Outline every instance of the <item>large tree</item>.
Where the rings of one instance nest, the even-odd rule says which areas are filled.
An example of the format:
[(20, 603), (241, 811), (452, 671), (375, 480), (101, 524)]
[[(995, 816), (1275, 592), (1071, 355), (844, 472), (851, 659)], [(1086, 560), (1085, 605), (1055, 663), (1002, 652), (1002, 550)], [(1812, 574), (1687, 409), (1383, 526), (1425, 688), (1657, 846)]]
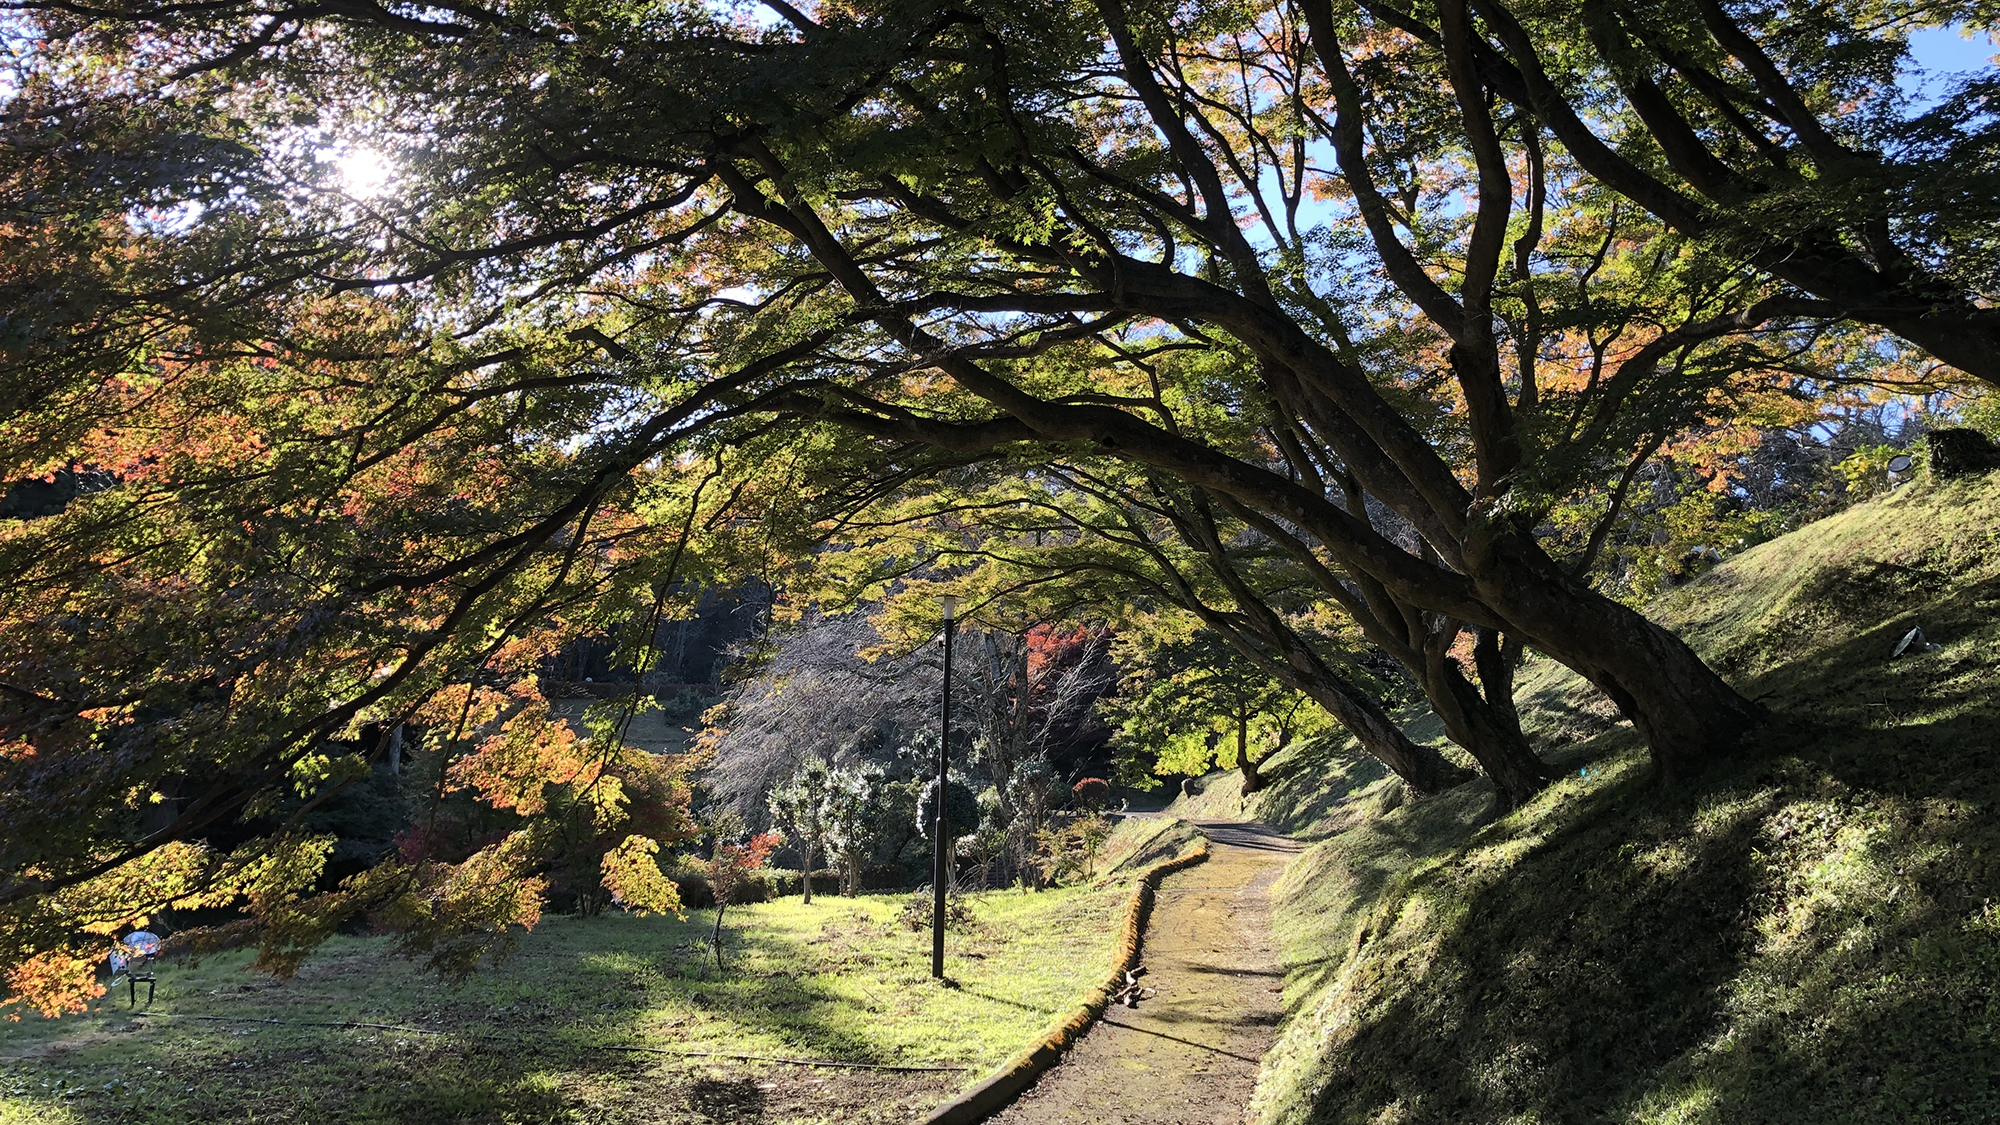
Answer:
[[(1551, 3), (1448, 0), (1429, 6), (1390, 0), (1365, 0), (1348, 18), (1349, 36), (1390, 29), (1439, 57), (1455, 74), (1532, 115), (1591, 175), (1685, 235), (1702, 238), (1862, 322), (1883, 327), (1976, 378), (2000, 385), (2000, 311), (1991, 307), (2000, 272), (1993, 241), (2000, 131), (1990, 107), (1994, 74), (1972, 73), (1928, 105), (1901, 83), (1911, 69), (1908, 35), (1924, 28), (1991, 29), (1992, 8), (1978, 3), (1883, 4), (1861, 0), (1816, 5), (1572, 0)], [(1304, 0), (1302, 8), (1328, 51), (1342, 19), (1327, 0)]]
[[(1670, 634), (1596, 591), (1536, 539), (1551, 498), (1632, 459), (1751, 346), (1782, 371), (1811, 340), (1804, 317), (1856, 312), (1838, 300), (1804, 301), (1770, 260), (1708, 262), (1640, 308), (1632, 332), (1602, 334), (1599, 268), (1541, 249), (1550, 190), (1581, 192), (1588, 147), (1536, 116), (1502, 114), (1484, 52), (1412, 46), (1393, 67), (1357, 13), (1250, 3), (1179, 9), (887, 0), (751, 19), (703, 5), (460, 1), (432, 6), (23, 2), (0, 156), (0, 291), (7, 301), (0, 465), (9, 480), (77, 467), (107, 485), (55, 516), (6, 527), (4, 763), (10, 834), (0, 877), (13, 962), (50, 950), (54, 896), (146, 861), (290, 787), (338, 784), (319, 747), (366, 720), (388, 724), (453, 700), (485, 706), (500, 680), (583, 627), (648, 629), (689, 567), (754, 572), (814, 533), (786, 483), (862, 463), (867, 486), (1003, 455), (1072, 451), (1121, 461), (1262, 532), (1391, 620), (1476, 629), (1541, 648), (1603, 688), (1634, 721), (1671, 777), (1733, 747), (1757, 713)], [(1598, 350), (1543, 378), (1567, 326), (1548, 320), (1548, 295), (1574, 285)], [(171, 783), (199, 789), (155, 827), (130, 806)], [(1471, 41), (1464, 8), (1437, 10), (1439, 43)], [(569, 762), (521, 724), (520, 761)], [(712, 494), (710, 463), (760, 465)], [(201, 884), (216, 872), (191, 858), (173, 872)], [(1627, 223), (1611, 242), (1661, 237)]]
[[(1412, 742), (1373, 694), (1343, 669), (1354, 645), (1330, 639), (1311, 619), (1327, 610), (1328, 588), (1350, 604), (1359, 596), (1332, 577), (1324, 566), (1302, 567), (1272, 539), (1203, 505), (1201, 494), (1109, 458), (1083, 463), (1047, 461), (986, 467), (984, 473), (956, 472), (949, 484), (926, 480), (913, 496), (889, 499), (835, 521), (840, 552), (813, 560), (812, 579), (836, 593), (915, 571), (950, 575), (949, 587), (971, 593), (979, 613), (1010, 612), (1028, 620), (1086, 616), (1122, 626), (1133, 617), (1175, 608), (1190, 615), (1252, 665), (1314, 701), (1420, 796), (1464, 782), (1469, 776), (1431, 747)], [(1509, 805), (1532, 795), (1547, 775), (1525, 747), (1474, 742), (1468, 748), (1486, 763)], [(890, 599), (885, 618), (907, 630), (931, 623), (924, 605), (935, 580), (904, 584)]]
[(1192, 615), (1171, 612), (1149, 615), (1121, 632), (1117, 651), (1121, 675), (1120, 691), (1104, 705), (1117, 726), (1122, 771), (1200, 776), (1213, 767), (1240, 769), (1242, 795), (1260, 792), (1268, 780), (1261, 767), (1300, 736), (1314, 733), (1324, 720), (1309, 706), (1309, 698), (1270, 677), (1224, 645)]

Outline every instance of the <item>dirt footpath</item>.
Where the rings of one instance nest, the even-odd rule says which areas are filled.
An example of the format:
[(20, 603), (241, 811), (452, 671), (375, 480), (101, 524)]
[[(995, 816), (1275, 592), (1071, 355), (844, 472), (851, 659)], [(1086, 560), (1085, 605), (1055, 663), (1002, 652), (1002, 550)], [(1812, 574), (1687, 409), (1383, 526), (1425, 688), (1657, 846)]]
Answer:
[(1197, 822), (1213, 843), (1208, 861), (1168, 877), (1162, 884), (1143, 944), (1144, 983), (1158, 992), (1135, 1009), (1115, 1005), (1070, 1053), (1014, 1104), (990, 1120), (1001, 1125), (1049, 1125), (1074, 1122), (1095, 1125), (1239, 1125), (1253, 1089), (1259, 1062), (1272, 1043), (1281, 1011), (1283, 972), (1269, 924), (1271, 886), (1300, 846), (1260, 824), (1234, 822)]

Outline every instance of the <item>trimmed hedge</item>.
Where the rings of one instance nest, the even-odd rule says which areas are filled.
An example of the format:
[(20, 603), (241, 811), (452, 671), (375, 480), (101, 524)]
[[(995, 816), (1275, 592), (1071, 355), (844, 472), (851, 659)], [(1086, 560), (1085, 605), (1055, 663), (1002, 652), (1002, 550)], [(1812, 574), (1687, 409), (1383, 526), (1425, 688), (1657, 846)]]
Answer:
[[(756, 873), (739, 885), (733, 904), (756, 903), (801, 894), (801, 879), (798, 870), (772, 868)], [(862, 890), (901, 890), (912, 886), (910, 871), (903, 864), (870, 865), (862, 871)], [(679, 891), (683, 909), (705, 909), (714, 906), (713, 896), (705, 878), (681, 868), (671, 874)], [(814, 896), (837, 897), (841, 891), (837, 872), (816, 870), (813, 879)]]

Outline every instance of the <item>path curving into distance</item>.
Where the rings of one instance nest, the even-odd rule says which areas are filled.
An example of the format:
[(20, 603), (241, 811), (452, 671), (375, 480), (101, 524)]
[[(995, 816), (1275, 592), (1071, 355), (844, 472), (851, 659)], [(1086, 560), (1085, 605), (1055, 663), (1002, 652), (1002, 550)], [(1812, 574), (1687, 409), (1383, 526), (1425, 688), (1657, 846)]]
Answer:
[(1283, 969), (1270, 927), (1271, 887), (1301, 845), (1255, 822), (1195, 821), (1212, 843), (1208, 861), (1163, 880), (1142, 946), (1143, 984), (1158, 991), (1135, 1009), (1115, 1004), (1071, 1051), (1013, 1104), (988, 1120), (1001, 1125), (1240, 1125), (1254, 1086), (1259, 1062), (1274, 1040), (1282, 1005)]

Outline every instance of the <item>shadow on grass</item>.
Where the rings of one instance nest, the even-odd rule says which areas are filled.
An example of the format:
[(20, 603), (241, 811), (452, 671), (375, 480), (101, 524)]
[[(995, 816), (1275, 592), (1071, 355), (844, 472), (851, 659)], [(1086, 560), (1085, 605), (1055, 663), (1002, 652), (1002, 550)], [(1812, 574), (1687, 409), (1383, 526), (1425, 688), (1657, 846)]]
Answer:
[[(27, 1108), (27, 1120), (77, 1121), (98, 1125), (183, 1125), (187, 1122), (336, 1121), (353, 1125), (524, 1125), (595, 1120), (607, 1104), (644, 1102), (651, 1119), (674, 1122), (808, 1120), (820, 1109), (793, 1096), (767, 1115), (763, 1088), (736, 1072), (759, 1064), (604, 1050), (610, 1043), (679, 1047), (670, 1028), (711, 1014), (734, 1025), (733, 1035), (770, 1031), (795, 1052), (871, 1062), (879, 1052), (858, 1027), (853, 1003), (834, 996), (814, 977), (766, 969), (800, 961), (799, 944), (751, 931), (730, 936), (731, 971), (720, 979), (689, 979), (672, 953), (675, 938), (702, 920), (552, 919), (508, 959), (459, 986), (445, 986), (375, 948), (313, 962), (291, 983), (206, 986), (243, 979), (220, 963), (193, 970), (169, 960), (160, 1005), (142, 1019), (126, 1015), (122, 1006), (37, 1029), (49, 1037), (29, 1062), (12, 1068), (21, 1095), (57, 1074), (80, 1093), (64, 1097), (61, 1106), (8, 1102), (8, 1082), (0, 1079), (0, 1120)], [(315, 1027), (311, 1023), (347, 1020), (420, 1029)], [(886, 1074), (868, 1079), (888, 1099), (906, 1096)], [(189, 1014), (243, 1018), (243, 1022), (187, 1019)]]
[[(1282, 832), (1294, 835), (1310, 835), (1327, 816), (1362, 790), (1388, 775), (1379, 761), (1324, 739), (1276, 769), (1266, 771), (1266, 787), (1253, 796), (1257, 818)], [(1314, 784), (1296, 784), (1302, 777), (1313, 777)]]
[(434, 1053), (399, 1082), (357, 1082), (354, 1099), (327, 1119), (387, 1123), (559, 1122), (566, 1119), (564, 1094), (555, 1082), (533, 1080), (519, 1053), (471, 1050), (460, 1054), (448, 1048)]
[(1299, 995), (1319, 996), (1336, 970), (1358, 996), (1350, 1024), (1325, 1038), (1291, 1107), (1310, 1122), (1625, 1121), (1805, 1123), (1978, 1122), (2000, 1120), (2000, 1017), (1989, 988), (2000, 969), (2000, 923), (1990, 859), (2000, 844), (2000, 761), (1993, 753), (2000, 712), (1993, 663), (1960, 652), (1993, 639), (1990, 585), (1939, 600), (1922, 614), (1926, 630), (1948, 641), (1945, 651), (1891, 666), (1883, 658), (1907, 619), (1864, 630), (1751, 681), (1775, 695), (1777, 718), (1752, 754), (1678, 792), (1656, 792), (1636, 751), (1581, 747), (1571, 754), (1626, 766), (1596, 787), (1570, 786), (1483, 830), (1468, 832), (1450, 802), (1407, 810), (1343, 840), (1345, 891), (1386, 905), (1359, 925), (1354, 944), (1292, 967)]
[(763, 1119), (766, 1100), (765, 1093), (756, 1080), (748, 1077), (726, 1078), (703, 1076), (690, 1083), (686, 1089), (687, 1104), (696, 1114), (717, 1122), (754, 1121)]
[(967, 996), (973, 996), (991, 1002), (1015, 1008), (1022, 1011), (1040, 1014), (1044, 1013), (1044, 1009), (994, 994), (984, 990), (957, 985), (953, 986), (962, 988)]
[[(1519, 705), (1538, 746), (1591, 736), (1547, 755), (1568, 776), (1524, 809), (1481, 825), (1476, 800), (1463, 790), (1375, 817), (1312, 848), (1284, 883), (1291, 1013), (1257, 1095), (1266, 1119), (1279, 1122), (1562, 1122), (1844, 1124), (2000, 1121), (2000, 1007), (1990, 999), (2000, 972), (2000, 878), (1992, 859), (2000, 841), (2000, 476), (1927, 494), (1918, 489), (1849, 511), (1733, 561), (1654, 607), (1743, 691), (1771, 707), (1774, 722), (1734, 761), (1674, 792), (1657, 791), (1636, 737), (1585, 684), (1545, 660), (1523, 669)], [(1896, 640), (1918, 624), (1941, 649), (1891, 661)]]
[[(717, 979), (697, 987), (706, 1005), (743, 1028), (776, 1036), (797, 1053), (860, 1062), (893, 1062), (867, 1034), (867, 1022), (852, 1019), (852, 1001), (830, 988), (831, 973), (753, 970), (755, 963), (780, 964), (794, 953), (790, 942), (760, 931), (753, 930), (732, 935), (725, 945), (725, 956), (729, 969)], [(849, 1014), (846, 1020), (838, 1018), (843, 1011)]]

